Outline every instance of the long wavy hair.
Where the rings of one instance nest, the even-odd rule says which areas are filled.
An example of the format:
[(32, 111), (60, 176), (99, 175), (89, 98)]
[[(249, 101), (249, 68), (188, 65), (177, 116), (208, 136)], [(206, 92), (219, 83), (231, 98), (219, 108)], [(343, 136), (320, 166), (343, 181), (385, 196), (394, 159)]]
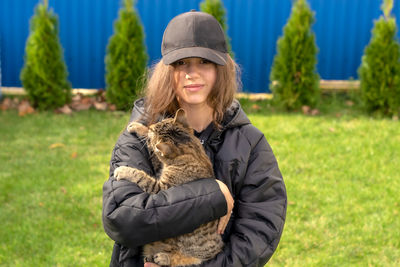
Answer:
[[(150, 124), (157, 122), (159, 118), (174, 114), (179, 109), (179, 105), (175, 91), (173, 74), (174, 70), (173, 64), (166, 66), (161, 60), (150, 69), (149, 76), (144, 88), (145, 102), (145, 107), (147, 115), (147, 122)], [(213, 110), (213, 121), (215, 125), (220, 126), (225, 112), (233, 102), (235, 94), (241, 85), (239, 77), (240, 71), (238, 66), (231, 57), (227, 54), (227, 62), (225, 66), (216, 65), (217, 71), (217, 75), (216, 82), (207, 99), (207, 103)]]

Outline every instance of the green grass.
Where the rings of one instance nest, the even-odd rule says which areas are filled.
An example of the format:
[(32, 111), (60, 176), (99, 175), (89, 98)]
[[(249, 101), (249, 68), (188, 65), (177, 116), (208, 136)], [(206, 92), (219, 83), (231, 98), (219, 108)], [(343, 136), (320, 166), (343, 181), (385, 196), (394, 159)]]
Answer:
[[(289, 203), (285, 228), (279, 248), (267, 266), (400, 266), (400, 222), (399, 218), (400, 200), (400, 125), (398, 121), (382, 118), (371, 118), (363, 114), (356, 106), (350, 107), (343, 105), (341, 97), (332, 99), (320, 106), (321, 114), (317, 116), (304, 116), (298, 112), (290, 113), (276, 111), (264, 101), (253, 102), (242, 101), (244, 107), (253, 123), (263, 131), (274, 151), (286, 183)], [(108, 177), (108, 163), (114, 143), (129, 117), (128, 113), (105, 113), (93, 111), (82, 112), (69, 116), (43, 113), (20, 117), (14, 111), (0, 112), (0, 266), (108, 266), (113, 243), (104, 233), (101, 221), (102, 185)], [(51, 149), (52, 143), (63, 145)]]
[[(15, 112), (0, 113), (0, 219), (0, 266), (106, 266), (109, 261), (112, 243), (104, 233), (101, 220), (102, 185), (108, 176), (108, 165), (113, 145), (129, 116), (118, 113), (102, 113), (92, 111), (78, 113), (72, 116), (59, 115), (48, 113), (37, 114), (20, 118)], [(63, 144), (52, 149), (51, 144)]]

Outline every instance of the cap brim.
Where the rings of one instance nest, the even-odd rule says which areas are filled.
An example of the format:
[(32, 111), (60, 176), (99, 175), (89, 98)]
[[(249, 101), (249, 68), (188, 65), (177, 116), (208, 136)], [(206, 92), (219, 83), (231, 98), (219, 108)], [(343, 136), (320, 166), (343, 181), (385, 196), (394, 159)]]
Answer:
[(207, 48), (201, 47), (189, 47), (185, 48), (182, 48), (174, 50), (163, 56), (162, 60), (165, 65), (168, 65), (185, 58), (196, 57), (203, 58), (208, 60), (216, 64), (220, 65), (224, 65), (226, 64), (226, 60), (227, 54), (222, 52)]

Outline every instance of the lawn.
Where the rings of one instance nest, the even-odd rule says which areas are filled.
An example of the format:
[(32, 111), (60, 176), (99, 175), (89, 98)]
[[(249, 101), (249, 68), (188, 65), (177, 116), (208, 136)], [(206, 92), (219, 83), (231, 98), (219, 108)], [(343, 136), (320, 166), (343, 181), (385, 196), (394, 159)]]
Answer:
[[(253, 123), (265, 134), (277, 157), (287, 188), (289, 203), (285, 228), (280, 245), (268, 266), (400, 266), (400, 222), (399, 218), (400, 200), (400, 126), (399, 121), (382, 118), (370, 118), (353, 107), (335, 104), (316, 116), (306, 116), (300, 113), (284, 113), (273, 110), (262, 101), (256, 102), (242, 101)], [(108, 164), (112, 148), (119, 134), (127, 122), (130, 114), (117, 112), (111, 113), (88, 111), (76, 113), (71, 116), (54, 114), (47, 112), (20, 117), (14, 110), (0, 113), (0, 266), (108, 266), (113, 243), (103, 231), (101, 219), (102, 185), (108, 177)]]

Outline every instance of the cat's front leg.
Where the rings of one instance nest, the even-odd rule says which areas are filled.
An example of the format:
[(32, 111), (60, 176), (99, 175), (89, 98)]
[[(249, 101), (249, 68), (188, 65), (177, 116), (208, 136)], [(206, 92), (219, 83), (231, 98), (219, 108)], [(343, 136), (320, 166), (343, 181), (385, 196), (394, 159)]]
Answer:
[(134, 183), (134, 179), (135, 173), (137, 169), (131, 167), (125, 166), (119, 166), (121, 167), (117, 167), (114, 171), (114, 177), (117, 180), (125, 179), (130, 181)]
[(114, 170), (114, 177), (118, 180), (124, 179), (132, 182), (137, 184), (142, 190), (148, 193), (156, 193), (160, 191), (162, 189), (166, 189), (160, 182), (145, 172), (141, 170), (134, 168), (126, 166), (120, 166)]

